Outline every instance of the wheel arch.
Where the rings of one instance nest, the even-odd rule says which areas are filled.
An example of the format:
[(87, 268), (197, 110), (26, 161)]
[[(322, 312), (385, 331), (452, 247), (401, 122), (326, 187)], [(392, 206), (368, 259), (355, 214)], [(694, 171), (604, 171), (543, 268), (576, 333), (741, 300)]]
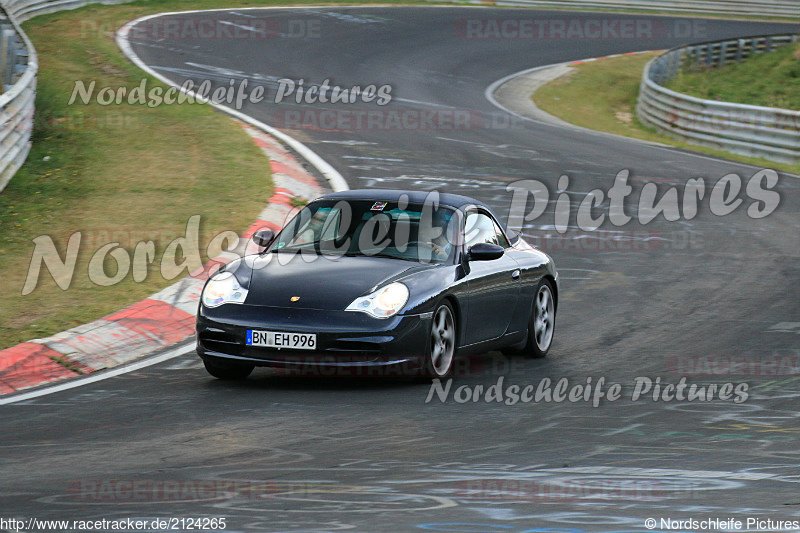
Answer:
[(543, 279), (549, 280), (553, 292), (554, 302), (554, 309), (557, 314), (558, 308), (559, 297), (558, 290), (558, 285), (555, 279), (550, 273), (543, 275)]
[(454, 313), (454, 317), (456, 332), (456, 337), (457, 341), (455, 348), (456, 352), (463, 343), (463, 331), (462, 323), (463, 311), (461, 307), (459, 299), (455, 295), (448, 293), (443, 296), (438, 302), (436, 308), (440, 303), (446, 302), (450, 303)]

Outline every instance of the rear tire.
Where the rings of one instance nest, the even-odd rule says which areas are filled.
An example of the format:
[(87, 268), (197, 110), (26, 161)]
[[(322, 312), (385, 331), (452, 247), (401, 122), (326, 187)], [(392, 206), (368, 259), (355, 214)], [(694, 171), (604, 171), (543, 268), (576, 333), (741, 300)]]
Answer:
[(438, 306), (434, 312), (431, 322), (428, 351), (425, 362), (425, 374), (428, 378), (444, 380), (451, 378), (453, 373), (456, 342), (456, 323), (455, 314), (450, 303), (446, 301)]
[(254, 365), (231, 363), (218, 363), (203, 359), (204, 365), (208, 373), (213, 377), (224, 380), (239, 380), (247, 378), (252, 372), (254, 368)]
[(554, 336), (555, 322), (555, 294), (551, 282), (543, 277), (536, 290), (528, 327), (528, 340), (523, 352), (530, 358), (544, 358), (551, 347)]

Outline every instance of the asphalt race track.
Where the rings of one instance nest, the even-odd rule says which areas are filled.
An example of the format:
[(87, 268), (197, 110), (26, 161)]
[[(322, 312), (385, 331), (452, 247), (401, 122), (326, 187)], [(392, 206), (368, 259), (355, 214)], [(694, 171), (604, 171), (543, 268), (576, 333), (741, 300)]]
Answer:
[[(483, 199), (507, 216), (512, 196), (506, 185), (521, 180), (538, 180), (550, 190), (547, 210), (524, 226), (525, 235), (554, 257), (562, 277), (556, 341), (545, 361), (490, 354), (463, 362), (445, 403), (425, 385), (395, 379), (287, 377), (260, 368), (245, 382), (232, 384), (210, 379), (191, 351), (157, 365), (54, 394), (0, 406), (1, 515), (75, 520), (226, 517), (226, 531), (465, 531), (519, 533), (526, 531), (645, 531), (646, 518), (800, 520), (800, 413), (800, 300), (796, 284), (800, 276), (799, 178), (778, 172), (779, 207), (765, 218), (750, 218), (745, 187), (758, 168), (700, 155), (517, 119), (492, 106), (483, 93), (497, 79), (528, 68), (578, 59), (740, 36), (796, 31), (798, 27), (771, 23), (681, 19), (612, 14), (464, 8), (314, 8), (202, 13), (170, 16), (184, 21), (216, 19), (254, 28), (262, 20), (285, 35), (259, 39), (170, 38), (145, 28), (131, 42), (146, 64), (177, 82), (212, 79), (218, 86), (245, 79), (268, 88), (266, 101), (242, 108), (249, 115), (282, 129), (324, 157), (352, 187), (402, 188), (463, 193)], [(591, 189), (609, 190), (619, 170), (630, 171), (627, 214), (634, 215), (644, 183), (656, 183), (659, 197), (675, 185), (681, 199), (687, 179), (703, 177), (708, 190), (696, 217), (613, 226), (607, 218), (599, 231), (588, 233), (575, 228), (577, 207)], [(622, 397), (614, 401), (487, 402), (455, 401), (455, 388), (495, 385), (502, 376), (504, 388), (568, 379), (569, 386), (620, 383)], [(344, 86), (390, 85), (392, 100), (386, 105), (273, 102), (279, 78)], [(548, 31), (559, 22), (609, 30), (599, 38), (482, 38), (467, 31), (474, 20), (546, 20)], [(638, 376), (673, 384), (747, 384), (746, 401), (665, 401), (652, 391), (633, 401)], [(712, 186), (731, 172), (742, 177), (741, 206), (720, 217), (708, 209)], [(566, 192), (572, 206), (569, 230), (562, 236), (553, 228), (560, 175), (569, 175)], [(433, 121), (434, 127), (394, 126), (388, 122), (392, 110)], [(616, 29), (630, 23), (647, 31), (629, 38)], [(377, 112), (371, 124), (353, 125), (359, 112)], [(236, 187), (221, 177), (220, 187)], [(608, 201), (594, 212), (607, 212)]]

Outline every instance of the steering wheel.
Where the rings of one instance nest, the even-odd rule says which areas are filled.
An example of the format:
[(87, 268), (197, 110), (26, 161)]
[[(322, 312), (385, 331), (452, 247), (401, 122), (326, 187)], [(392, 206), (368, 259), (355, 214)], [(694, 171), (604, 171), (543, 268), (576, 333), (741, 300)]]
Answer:
[[(446, 259), (447, 254), (441, 253), (437, 253), (434, 249), (433, 243), (424, 241), (411, 241), (408, 243), (408, 247), (416, 246), (418, 259), (429, 258), (438, 259), (436, 260)], [(443, 251), (443, 248), (439, 247)]]
[(410, 241), (407, 243), (407, 247), (425, 248), (430, 251), (432, 251), (433, 247), (432, 243), (424, 241), (417, 240), (415, 241)]

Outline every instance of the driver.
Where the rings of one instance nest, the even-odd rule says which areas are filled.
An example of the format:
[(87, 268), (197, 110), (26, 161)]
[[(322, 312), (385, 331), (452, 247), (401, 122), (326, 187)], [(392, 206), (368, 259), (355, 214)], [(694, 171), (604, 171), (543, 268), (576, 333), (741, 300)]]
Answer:
[(431, 237), (426, 241), (431, 247), (432, 256), (431, 259), (438, 262), (445, 261), (449, 258), (453, 248), (453, 240), (450, 236), (450, 220), (452, 216), (452, 211), (445, 209), (438, 209), (433, 214), (430, 232)]

